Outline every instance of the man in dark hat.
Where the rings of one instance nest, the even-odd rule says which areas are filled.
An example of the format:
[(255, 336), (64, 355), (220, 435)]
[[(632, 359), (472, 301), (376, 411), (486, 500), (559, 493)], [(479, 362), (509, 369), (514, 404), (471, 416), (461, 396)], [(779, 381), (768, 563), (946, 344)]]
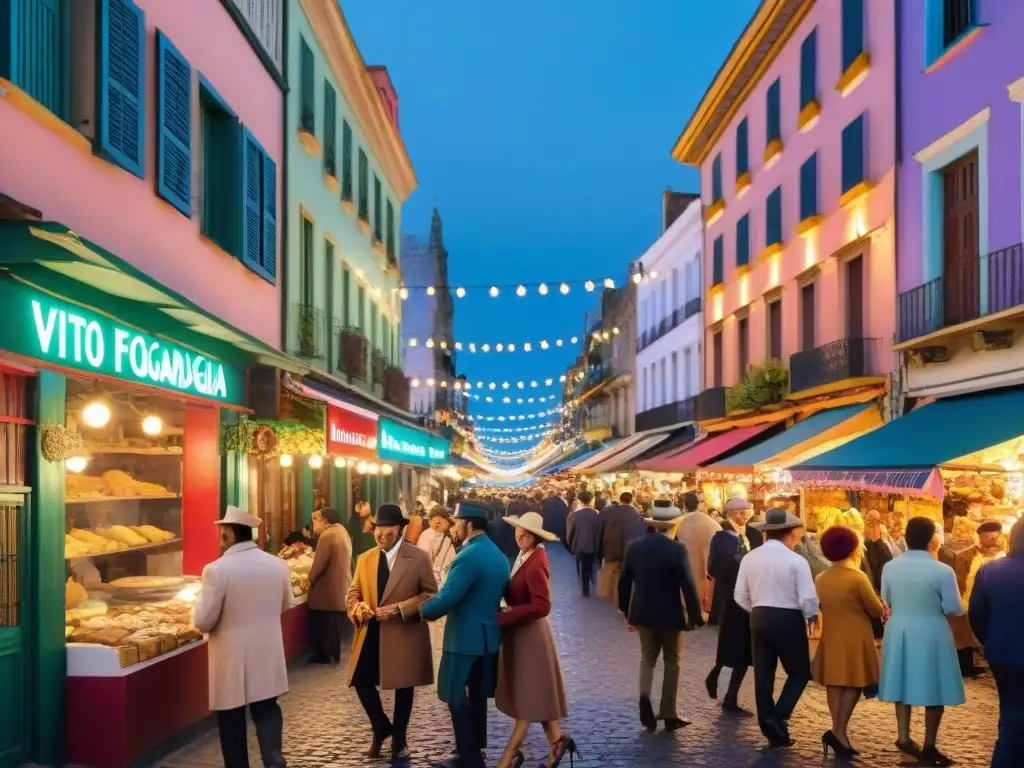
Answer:
[[(433, 659), (428, 626), (420, 621), (419, 606), (438, 592), (437, 585), (428, 553), (405, 540), (404, 531), (407, 521), (398, 505), (384, 504), (378, 510), (373, 530), (376, 547), (359, 556), (347, 600), (348, 615), (357, 628), (349, 668), (349, 684), (355, 688), (373, 729), (373, 737), (367, 756), (378, 759), (384, 741), (390, 737), (393, 761), (409, 756), (406, 739), (415, 687), (433, 684)], [(388, 720), (377, 687), (395, 691), (394, 720)]]
[(440, 765), (454, 768), (484, 768), (482, 751), (486, 746), (487, 702), (495, 693), (500, 635), (498, 615), (510, 572), (509, 561), (487, 535), (489, 510), (475, 501), (459, 504), (454, 515), (456, 534), (464, 544), (451, 564), (445, 583), (439, 593), (419, 607), (423, 618), (432, 620), (447, 616), (437, 689), (439, 698), (449, 706), (456, 741), (457, 757)]
[[(747, 554), (740, 561), (734, 593), (736, 604), (749, 613), (755, 678), (755, 698), (760, 728), (772, 747), (792, 746), (788, 728), (788, 721), (811, 677), (807, 624), (818, 620), (818, 597), (808, 561), (794, 551), (803, 535), (803, 521), (783, 509), (777, 508), (766, 511), (764, 522), (755, 524), (765, 537), (765, 543)], [(780, 660), (788, 678), (777, 701), (774, 696), (775, 677)]]

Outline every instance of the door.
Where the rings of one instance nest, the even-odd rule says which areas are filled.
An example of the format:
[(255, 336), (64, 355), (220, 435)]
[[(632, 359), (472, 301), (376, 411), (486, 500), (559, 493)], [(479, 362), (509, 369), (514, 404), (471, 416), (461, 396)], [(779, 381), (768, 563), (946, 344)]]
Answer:
[(713, 334), (713, 378), (712, 387), (723, 387), (723, 344), (722, 333), (720, 330)]
[(773, 359), (778, 361), (782, 360), (782, 310), (781, 299), (768, 303), (768, 310), (769, 356)]
[(747, 371), (749, 364), (749, 320), (746, 316), (738, 320), (737, 327), (738, 361), (739, 367), (738, 379), (741, 380), (746, 377)]
[(806, 351), (814, 348), (816, 335), (815, 322), (815, 284), (811, 282), (801, 288), (801, 349)]
[(6, 713), (0, 720), (0, 768), (12, 768), (25, 762), (28, 757), (28, 683), (27, 674), (30, 669), (30, 661), (26, 652), (29, 646), (28, 624), (23, 596), (28, 594), (28, 560), (26, 556), (26, 499), (24, 495), (0, 493), (0, 712)]
[(854, 339), (864, 339), (864, 322), (863, 262), (863, 258), (859, 256), (847, 263), (847, 278), (846, 282), (847, 292), (846, 300), (847, 314), (847, 338)]
[(980, 279), (978, 204), (978, 152), (971, 152), (947, 167), (943, 173), (943, 294), (944, 304), (943, 321), (946, 326), (958, 324), (978, 317), (980, 313)]

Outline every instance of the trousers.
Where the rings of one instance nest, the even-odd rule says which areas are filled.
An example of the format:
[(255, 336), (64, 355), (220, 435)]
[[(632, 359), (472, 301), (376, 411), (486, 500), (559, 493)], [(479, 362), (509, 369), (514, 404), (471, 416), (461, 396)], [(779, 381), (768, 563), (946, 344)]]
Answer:
[(484, 678), (483, 659), (477, 659), (470, 670), (466, 683), (466, 690), (464, 698), (449, 705), (453, 728), (460, 765), (466, 768), (484, 768), (482, 750), (487, 746), (487, 700), (483, 686)]
[(991, 764), (991, 768), (1012, 768), (1020, 765), (1021, 756), (1024, 755), (1024, 668), (991, 665), (999, 699), (999, 710), (998, 733)]
[(598, 574), (598, 598), (606, 600), (610, 600), (617, 609), (618, 607), (618, 582), (621, 571), (622, 565), (621, 561), (613, 561), (605, 560), (602, 564), (601, 568)]
[[(769, 720), (788, 721), (811, 677), (810, 658), (806, 622), (800, 610), (769, 607), (754, 607), (750, 621), (755, 684), (755, 697), (758, 719), (762, 724)], [(788, 676), (777, 701), (774, 696), (775, 678), (779, 662)]]
[(588, 597), (590, 594), (591, 587), (594, 582), (594, 553), (580, 553), (576, 555), (578, 572), (581, 582), (583, 596)]
[(391, 735), (393, 745), (406, 746), (406, 737), (414, 700), (414, 687), (395, 689), (395, 700), (393, 721), (389, 719), (384, 711), (377, 686), (366, 682), (360, 682), (355, 685), (357, 695), (370, 721), (375, 736)]
[[(283, 729), (283, 715), (275, 697), (249, 704), (249, 708), (256, 730), (263, 765), (267, 768), (285, 768), (286, 764), (282, 749)], [(246, 707), (216, 711), (219, 735), (225, 768), (249, 768), (246, 716)]]
[(677, 700), (681, 660), (681, 631), (637, 627), (641, 646), (641, 660), (639, 680), (639, 690), (641, 697), (651, 698), (654, 672), (659, 656), (663, 659), (664, 664), (662, 690), (658, 713), (658, 719), (671, 720), (678, 719)]
[(310, 644), (314, 659), (320, 661), (331, 661), (336, 663), (340, 661), (342, 640), (346, 636), (349, 625), (346, 615), (343, 611), (326, 611), (310, 609), (308, 613), (309, 637)]

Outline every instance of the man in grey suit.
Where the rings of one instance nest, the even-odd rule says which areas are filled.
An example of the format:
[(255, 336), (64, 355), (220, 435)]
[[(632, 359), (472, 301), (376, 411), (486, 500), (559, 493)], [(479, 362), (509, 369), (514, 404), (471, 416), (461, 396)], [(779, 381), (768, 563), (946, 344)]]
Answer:
[(583, 506), (569, 515), (567, 526), (567, 541), (569, 549), (576, 557), (578, 573), (581, 579), (582, 595), (589, 598), (591, 586), (594, 580), (594, 563), (601, 547), (602, 520), (601, 515), (592, 507), (593, 495), (589, 490), (581, 490), (577, 497)]

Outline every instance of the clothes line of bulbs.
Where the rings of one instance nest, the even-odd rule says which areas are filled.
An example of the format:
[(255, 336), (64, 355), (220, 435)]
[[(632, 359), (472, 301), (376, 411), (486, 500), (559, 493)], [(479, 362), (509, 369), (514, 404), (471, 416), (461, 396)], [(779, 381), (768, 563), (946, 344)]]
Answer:
[[(581, 287), (587, 292), (593, 292), (600, 285), (607, 289), (616, 289), (616, 282), (612, 277), (596, 280), (589, 279), (583, 280), (541, 282), (510, 284), (501, 284), (465, 286), (455, 286), (454, 293), (457, 298), (465, 298), (470, 292), (483, 291), (491, 298), (499, 298), (505, 292), (513, 292), (516, 297), (523, 298), (534, 292), (539, 296), (556, 295), (570, 295), (573, 286)], [(403, 286), (393, 289), (402, 300), (407, 300), (413, 291), (423, 291), (429, 296), (435, 296), (438, 290), (450, 289), (449, 286), (423, 285), (425, 286)], [(640, 284), (657, 278), (657, 271), (644, 272), (638, 271), (632, 273), (629, 279), (635, 284)]]
[(546, 433), (536, 433), (532, 434), (507, 437), (502, 436), (480, 435), (476, 435), (474, 439), (478, 442), (484, 441), (501, 444), (521, 443), (531, 441), (537, 441), (545, 438), (555, 430), (550, 430)]
[(557, 423), (550, 422), (545, 424), (539, 424), (513, 428), (509, 427), (476, 427), (473, 432), (478, 435), (481, 433), (510, 433), (533, 432), (558, 427)]
[(557, 413), (562, 413), (564, 409), (563, 405), (559, 407), (536, 413), (504, 416), (476, 416), (472, 414), (466, 416), (468, 420), (473, 422), (482, 421), (489, 422), (496, 421), (500, 422), (511, 421), (531, 420), (545, 417)]
[[(513, 353), (519, 351), (528, 353), (534, 351), (535, 347), (543, 351), (565, 347), (566, 340), (562, 338), (556, 338), (553, 343), (543, 339), (538, 342), (525, 342), (520, 344), (499, 342), (489, 343), (437, 340), (428, 337), (423, 344), (426, 348), (432, 349), (436, 347), (442, 350), (454, 349), (456, 351), (468, 350), (471, 354), (481, 353), (486, 354), (491, 352), (500, 353), (504, 352)], [(621, 331), (617, 326), (607, 330), (597, 330), (592, 335), (592, 339), (598, 342), (606, 342), (619, 335)], [(407, 348), (417, 348), (421, 341), (414, 337), (407, 340)], [(579, 343), (579, 336), (573, 336), (568, 339), (569, 345), (575, 345)]]
[[(414, 378), (410, 379), (410, 386), (417, 388), (422, 386), (446, 388), (450, 387), (456, 391), (465, 391), (475, 389), (487, 389), (493, 391), (498, 389), (507, 390), (514, 388), (524, 390), (528, 388), (549, 387), (554, 386), (556, 380), (553, 376), (541, 380), (519, 381), (512, 383), (507, 381), (501, 382), (490, 382), (478, 381), (474, 384), (468, 381), (428, 378), (424, 379)], [(566, 379), (564, 374), (558, 377), (557, 381), (562, 384)]]

